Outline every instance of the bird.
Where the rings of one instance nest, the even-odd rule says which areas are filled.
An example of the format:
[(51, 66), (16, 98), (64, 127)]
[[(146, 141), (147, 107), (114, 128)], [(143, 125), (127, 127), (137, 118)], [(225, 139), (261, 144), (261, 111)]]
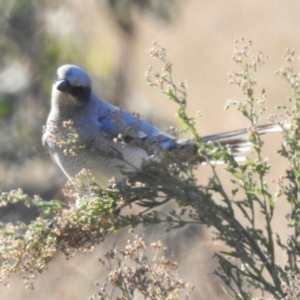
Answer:
[[(177, 139), (173, 136), (162, 131), (141, 119), (137, 116), (102, 100), (93, 93), (91, 77), (84, 70), (74, 65), (65, 64), (59, 67), (54, 78), (51, 97), (51, 109), (48, 116), (42, 139), (43, 144), (49, 153), (52, 159), (70, 180), (83, 170), (90, 170), (99, 186), (103, 188), (107, 187), (112, 177), (115, 182), (120, 182), (126, 178), (125, 173), (142, 169), (144, 162), (154, 157), (158, 160), (162, 159), (164, 153), (190, 145), (195, 146), (190, 139)], [(235, 153), (249, 150), (248, 129), (243, 129), (219, 133), (203, 137), (201, 142), (206, 143), (210, 142), (228, 147)], [(273, 124), (257, 126), (255, 130), (259, 134), (264, 134), (269, 132), (281, 130), (280, 126)]]

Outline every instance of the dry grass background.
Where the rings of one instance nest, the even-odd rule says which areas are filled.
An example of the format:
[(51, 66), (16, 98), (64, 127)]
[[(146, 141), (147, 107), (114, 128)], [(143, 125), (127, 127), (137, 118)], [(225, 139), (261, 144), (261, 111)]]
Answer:
[[(289, 92), (286, 83), (273, 72), (284, 64), (283, 55), (287, 46), (300, 52), (300, 40), (298, 36), (300, 3), (295, 0), (261, 1), (262, 0), (227, 1), (219, 0), (207, 1), (183, 0), (174, 22), (167, 24), (160, 23), (148, 16), (134, 12), (133, 19), (137, 27), (134, 40), (129, 48), (130, 70), (128, 77), (129, 90), (125, 106), (128, 110), (137, 112), (161, 128), (166, 129), (171, 125), (180, 125), (175, 115), (176, 107), (165, 99), (158, 91), (147, 86), (144, 74), (150, 65), (157, 65), (145, 51), (154, 41), (166, 48), (168, 57), (174, 63), (174, 77), (176, 81), (189, 79), (189, 111), (192, 115), (196, 110), (200, 110), (203, 115), (198, 123), (199, 132), (203, 135), (240, 128), (248, 125), (247, 121), (233, 109), (224, 112), (224, 106), (227, 99), (243, 100), (243, 96), (237, 88), (228, 84), (227, 74), (229, 70), (236, 68), (231, 59), (234, 38), (242, 37), (253, 40), (253, 51), (262, 51), (272, 57), (258, 75), (259, 89), (265, 87), (268, 96), (267, 101), (268, 110), (266, 116), (275, 112), (275, 105), (286, 103)], [(101, 280), (102, 269), (97, 260), (114, 241), (121, 246), (128, 238), (125, 230), (107, 238), (105, 242), (98, 246), (92, 255), (80, 254), (68, 262), (61, 256), (49, 265), (49, 269), (36, 280), (36, 288), (32, 291), (25, 290), (21, 279), (17, 276), (12, 280), (10, 289), (0, 286), (0, 300), (13, 299), (88, 299), (97, 289), (94, 283)], [(166, 240), (168, 246), (175, 251), (180, 267), (180, 276), (197, 287), (193, 299), (229, 299), (223, 292), (221, 283), (211, 274), (214, 266), (213, 252), (224, 247), (212, 240), (212, 232), (195, 226), (166, 233), (164, 226), (156, 226), (146, 230), (146, 237), (150, 242), (160, 238)], [(99, 96), (105, 94), (105, 90), (96, 79), (106, 73), (109, 68), (106, 57), (120, 58), (123, 50), (119, 31), (114, 25), (106, 10), (100, 11), (96, 0), (84, 1), (71, 1), (62, 11), (58, 29), (71, 27), (86, 35), (86, 43), (82, 45), (88, 55), (85, 62), (86, 68), (94, 76), (94, 86)], [(42, 192), (49, 182), (55, 181), (61, 186), (66, 180), (50, 159), (42, 164), (34, 166), (30, 165), (14, 173), (14, 177), (6, 176), (0, 171), (0, 176), (3, 187), (35, 186), (34, 193)], [(279, 159), (276, 153), (280, 146), (280, 135), (273, 135), (265, 138), (264, 154), (273, 166), (269, 178), (269, 185), (275, 189), (272, 179), (284, 174), (285, 162)], [(285, 215), (287, 211), (284, 198), (277, 205), (274, 227), (282, 237), (286, 236)], [(205, 183), (210, 173), (207, 167), (203, 166), (198, 170), (199, 182)], [(66, 14), (67, 10), (76, 11), (77, 20), (69, 19)], [(278, 251), (278, 263), (284, 261), (286, 256)], [(222, 180), (227, 183), (226, 173), (219, 167)], [(51, 87), (53, 74), (42, 74), (49, 78), (49, 91)], [(110, 63), (117, 64), (117, 58)], [(268, 122), (266, 117), (261, 123)], [(62, 8), (58, 4), (57, 11)]]

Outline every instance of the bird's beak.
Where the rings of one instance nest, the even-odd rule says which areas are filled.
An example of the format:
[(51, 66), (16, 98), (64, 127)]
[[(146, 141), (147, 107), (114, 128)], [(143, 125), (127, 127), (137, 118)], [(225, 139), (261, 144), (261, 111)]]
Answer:
[(56, 89), (62, 92), (70, 92), (70, 88), (68, 82), (65, 80), (60, 80), (62, 81), (58, 81), (56, 84)]

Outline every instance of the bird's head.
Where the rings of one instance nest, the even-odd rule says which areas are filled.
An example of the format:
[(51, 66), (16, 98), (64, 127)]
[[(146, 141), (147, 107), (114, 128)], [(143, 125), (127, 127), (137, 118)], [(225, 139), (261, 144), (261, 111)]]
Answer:
[(73, 65), (64, 65), (59, 67), (54, 78), (53, 86), (52, 91), (52, 100), (56, 105), (60, 105), (65, 106), (65, 105), (84, 106), (89, 102), (91, 93), (91, 80), (88, 74), (84, 71), (78, 67)]

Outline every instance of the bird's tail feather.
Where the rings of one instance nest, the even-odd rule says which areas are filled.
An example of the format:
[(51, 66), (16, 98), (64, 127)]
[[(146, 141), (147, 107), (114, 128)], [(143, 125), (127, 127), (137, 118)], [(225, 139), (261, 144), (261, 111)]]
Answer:
[[(251, 130), (244, 128), (246, 129), (235, 130), (222, 133), (205, 136), (202, 139), (202, 143), (206, 143), (210, 142), (223, 145), (225, 147), (229, 148), (232, 153), (235, 154), (243, 152), (247, 152), (250, 151), (252, 145), (249, 141), (249, 135)], [(262, 135), (273, 132), (278, 132), (282, 131), (282, 127), (276, 124), (268, 124), (255, 127), (255, 131), (260, 135)], [(288, 128), (288, 123), (284, 127)]]
[[(219, 144), (224, 147), (230, 150), (230, 151), (234, 156), (236, 161), (239, 162), (243, 161), (247, 158), (241, 156), (241, 153), (249, 152), (251, 150), (252, 144), (249, 140), (249, 134), (251, 134), (251, 129), (243, 128), (245, 129), (236, 130), (215, 134), (202, 137), (202, 142), (206, 143), (210, 142), (214, 144)], [(280, 132), (284, 128), (288, 129), (290, 126), (290, 124), (286, 124), (282, 126), (275, 124), (268, 124), (264, 125), (258, 126), (253, 129), (260, 135), (262, 135), (273, 132)], [(177, 146), (182, 149), (191, 149), (190, 146), (195, 147), (191, 140), (183, 139), (177, 141)], [(198, 161), (205, 164), (205, 160), (199, 156)], [(215, 161), (210, 163), (216, 164), (223, 163), (222, 161)], [(194, 149), (195, 153), (198, 149)]]

